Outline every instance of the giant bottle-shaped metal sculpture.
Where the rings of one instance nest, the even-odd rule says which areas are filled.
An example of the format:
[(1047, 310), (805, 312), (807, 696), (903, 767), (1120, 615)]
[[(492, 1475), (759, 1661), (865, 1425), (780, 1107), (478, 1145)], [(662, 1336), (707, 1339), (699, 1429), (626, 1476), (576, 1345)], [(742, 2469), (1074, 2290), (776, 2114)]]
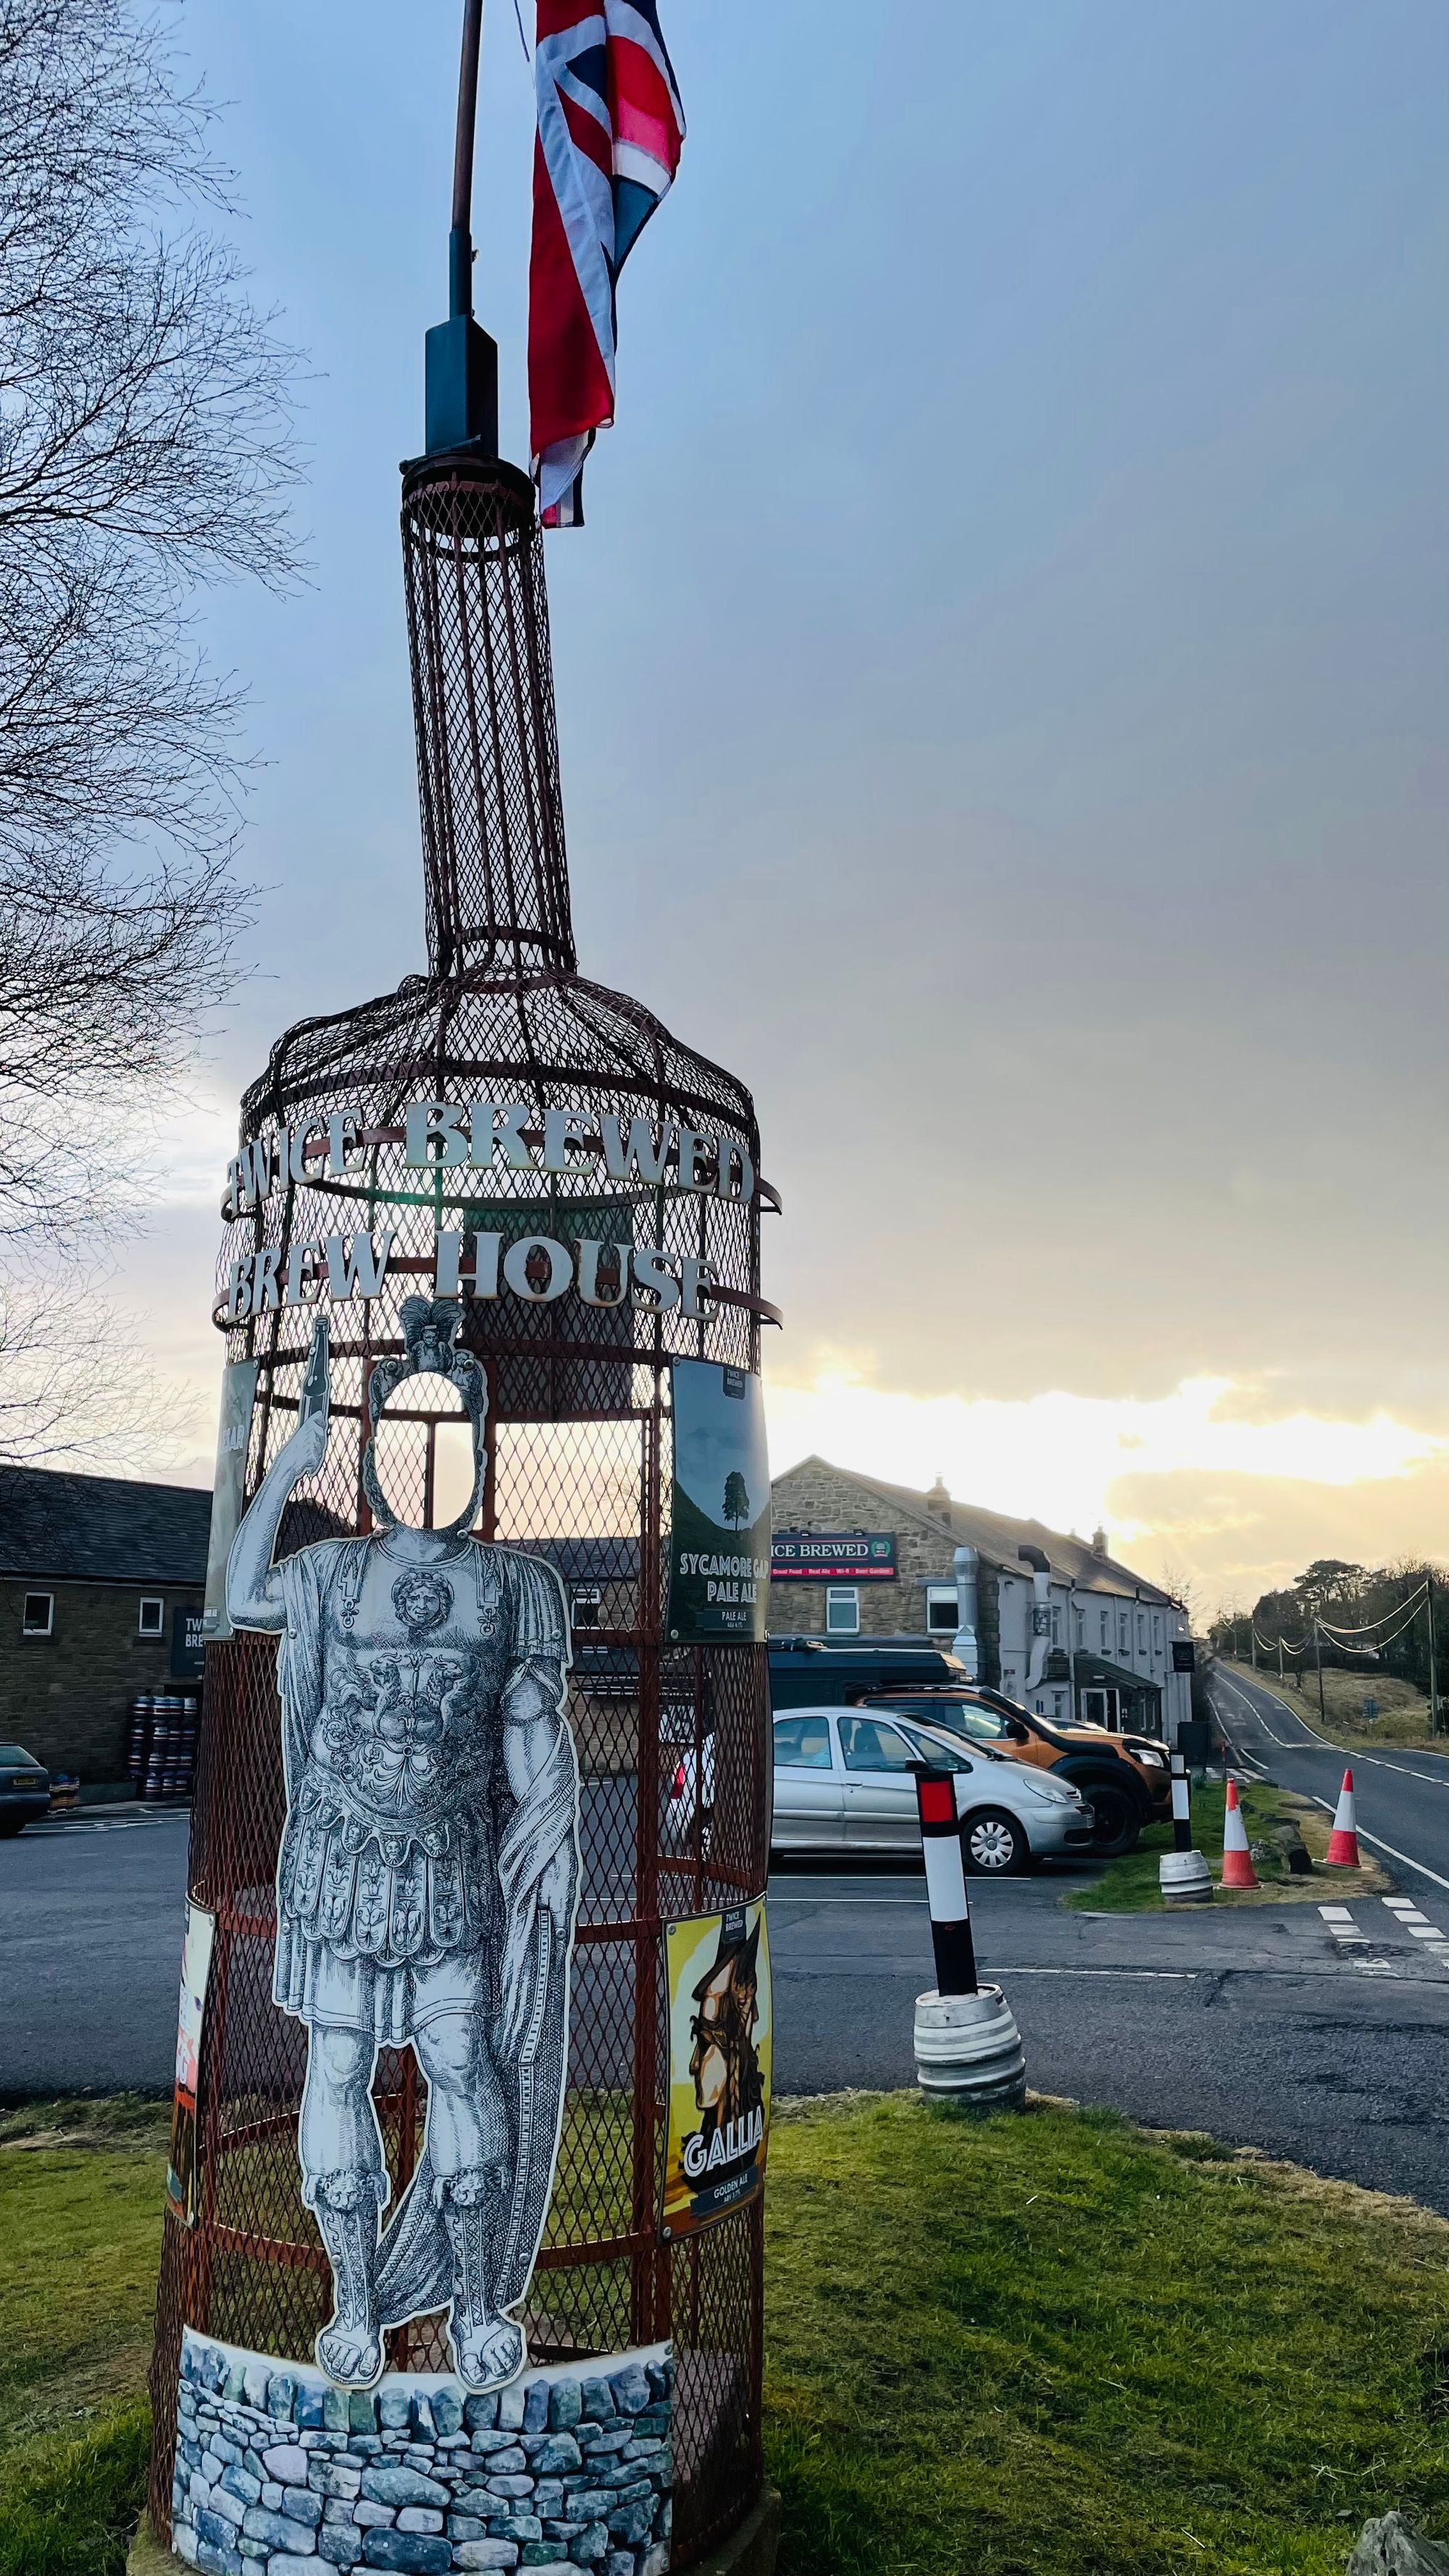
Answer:
[[(532, 484), (494, 453), (491, 345), (470, 318), (466, 184), (454, 202), (453, 315), (429, 346), (429, 453), (403, 469), (402, 533), (424, 847), (428, 967), (370, 1003), (290, 1028), (243, 1102), (215, 1306), (227, 1353), (202, 1744), (190, 1857), (189, 2027), (158, 2310), (152, 2520), (193, 2563), (479, 2568), (539, 2557), (640, 2575), (688, 2564), (742, 2518), (758, 2492), (762, 2200), (757, 2189), (683, 2233), (660, 2224), (669, 2103), (666, 1925), (718, 1912), (725, 1922), (704, 2017), (760, 1962), (738, 1912), (763, 1894), (768, 1848), (768, 1679), (757, 1614), (691, 1643), (669, 1611), (675, 1366), (701, 1360), (752, 1390), (760, 1368), (759, 1147), (749, 1092), (634, 1002), (579, 975), (569, 906), (540, 527)], [(471, 1426), (475, 1488), (448, 1486), (444, 1424)], [(758, 2084), (725, 2138), (732, 2151), (759, 2130)]]

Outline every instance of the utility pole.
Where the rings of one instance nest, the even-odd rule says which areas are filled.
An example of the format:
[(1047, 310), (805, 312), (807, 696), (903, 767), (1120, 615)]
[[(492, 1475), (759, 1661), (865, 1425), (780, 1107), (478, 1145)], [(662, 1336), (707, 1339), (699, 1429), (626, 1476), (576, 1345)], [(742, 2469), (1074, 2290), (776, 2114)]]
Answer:
[(1314, 1635), (1315, 1657), (1317, 1672), (1318, 1696), (1321, 1722), (1326, 1726), (1326, 1718), (1321, 1651), (1321, 1626), (1315, 1617), (1314, 1626)]
[(1278, 1664), (1278, 1676), (1281, 1682), (1284, 1677), (1284, 1646), (1281, 1630), (1277, 1642)]
[(1255, 1621), (1250, 1618), (1250, 1656), (1252, 1668), (1255, 1672), (1257, 1668), (1257, 1642)]
[(1429, 1688), (1430, 1704), (1430, 1732), (1435, 1735), (1442, 1733), (1437, 1686), (1436, 1646), (1434, 1614), (1434, 1585), (1432, 1571), (1426, 1573), (1426, 1604), (1428, 1621)]

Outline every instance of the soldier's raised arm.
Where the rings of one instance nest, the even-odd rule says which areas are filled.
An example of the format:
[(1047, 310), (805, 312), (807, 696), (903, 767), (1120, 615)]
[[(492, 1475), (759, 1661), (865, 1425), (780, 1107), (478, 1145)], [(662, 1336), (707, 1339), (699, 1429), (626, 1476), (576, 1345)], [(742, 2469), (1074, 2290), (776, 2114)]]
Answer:
[(283, 1445), (241, 1521), (229, 1556), (227, 1574), (227, 1613), (232, 1626), (279, 1633), (284, 1623), (281, 1581), (271, 1562), (278, 1529), (288, 1500), (297, 1483), (319, 1471), (326, 1451), (330, 1381), (329, 1336), (326, 1317), (318, 1316), (302, 1384), (297, 1428)]

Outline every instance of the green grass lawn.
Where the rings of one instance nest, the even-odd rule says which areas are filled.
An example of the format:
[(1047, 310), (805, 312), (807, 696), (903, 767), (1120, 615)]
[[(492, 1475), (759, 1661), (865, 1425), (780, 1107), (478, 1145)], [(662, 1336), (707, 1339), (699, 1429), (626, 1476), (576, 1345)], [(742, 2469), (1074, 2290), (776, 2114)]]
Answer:
[(767, 2448), (787, 2509), (780, 2576), (1295, 2576), (1342, 2576), (1350, 2542), (1365, 2517), (1396, 2505), (1449, 2532), (1449, 2225), (1419, 2210), (1194, 2141), (1146, 2134), (1112, 2115), (1048, 2106), (973, 2123), (899, 2096), (841, 2098), (788, 2111), (771, 2142)]
[[(1190, 2139), (1150, 2135), (1111, 2115), (1041, 2104), (1024, 2115), (958, 2122), (900, 2094), (784, 2106), (771, 2139), (766, 2448), (787, 2509), (779, 2576), (1329, 2576), (1339, 2576), (1360, 2521), (1395, 2505), (1449, 2535), (1449, 2225), (1426, 2212)], [(144, 2488), (146, 2361), (165, 2160), (155, 2113), (126, 2106), (0, 2119), (0, 2576), (119, 2576)]]
[[(1296, 1877), (1290, 1874), (1285, 1852), (1254, 1860), (1260, 1884), (1257, 1890), (1217, 1890), (1212, 1901), (1215, 1907), (1333, 1901), (1386, 1891), (1394, 1882), (1363, 1845), (1364, 1863), (1358, 1871), (1335, 1869)], [(1145, 1827), (1135, 1851), (1107, 1865), (1099, 1879), (1062, 1899), (1067, 1908), (1092, 1912), (1164, 1910), (1158, 1882), (1160, 1856), (1175, 1847), (1171, 1824)], [(1260, 1781), (1240, 1786), (1240, 1802), (1250, 1843), (1270, 1842), (1285, 1825), (1296, 1824), (1315, 1863), (1322, 1863), (1333, 1819), (1309, 1800)], [(1220, 1869), (1224, 1829), (1225, 1783), (1218, 1781), (1192, 1787), (1191, 1820), (1194, 1845), (1206, 1855), (1216, 1880)]]
[(150, 2426), (144, 2395), (159, 2250), (169, 2108), (124, 2101), (102, 2105), (66, 2105), (0, 2115), (0, 2576), (121, 2576), (126, 2534), (140, 2513)]

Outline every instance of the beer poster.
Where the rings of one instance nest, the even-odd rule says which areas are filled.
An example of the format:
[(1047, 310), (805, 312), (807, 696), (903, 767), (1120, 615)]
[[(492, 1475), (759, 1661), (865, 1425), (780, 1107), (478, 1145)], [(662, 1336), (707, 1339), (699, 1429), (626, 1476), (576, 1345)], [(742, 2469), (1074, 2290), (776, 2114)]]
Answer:
[(673, 1477), (669, 1602), (669, 1637), (687, 1643), (731, 1641), (758, 1644), (767, 1634), (771, 1544), (771, 1496), (761, 1385), (758, 1374), (714, 1362), (676, 1360), (672, 1365)]
[(216, 1918), (213, 1912), (188, 1901), (181, 1976), (172, 2132), (167, 2181), (168, 2198), (187, 2225), (195, 2224), (200, 2201), (197, 2110), (199, 2065)]
[(692, 2233), (752, 2200), (763, 2187), (768, 2139), (772, 2054), (771, 1982), (765, 1899), (668, 1925), (666, 1945), (669, 2017), (669, 2124), (663, 2193), (662, 2234), (669, 2241)]

